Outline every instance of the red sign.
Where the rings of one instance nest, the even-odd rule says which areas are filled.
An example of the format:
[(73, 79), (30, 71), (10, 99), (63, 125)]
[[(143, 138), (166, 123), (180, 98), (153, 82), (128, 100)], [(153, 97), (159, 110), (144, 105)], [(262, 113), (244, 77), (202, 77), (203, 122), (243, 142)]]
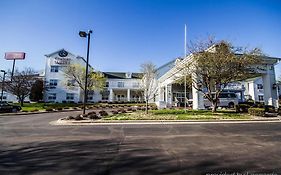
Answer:
[(25, 59), (25, 55), (27, 55), (23, 52), (6, 52), (5, 55), (5, 59), (8, 60), (21, 60)]

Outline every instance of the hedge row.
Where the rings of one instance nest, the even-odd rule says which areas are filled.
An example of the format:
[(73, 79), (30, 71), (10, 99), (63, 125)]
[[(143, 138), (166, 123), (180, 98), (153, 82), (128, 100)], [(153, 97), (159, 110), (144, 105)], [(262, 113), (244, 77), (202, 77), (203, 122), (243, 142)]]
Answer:
[(248, 111), (249, 114), (255, 116), (261, 116), (261, 117), (265, 116), (265, 109), (263, 108), (249, 108)]

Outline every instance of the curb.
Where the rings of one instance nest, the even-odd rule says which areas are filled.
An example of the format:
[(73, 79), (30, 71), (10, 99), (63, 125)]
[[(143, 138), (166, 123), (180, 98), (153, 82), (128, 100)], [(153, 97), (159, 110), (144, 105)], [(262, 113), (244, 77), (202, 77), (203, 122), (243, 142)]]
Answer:
[(81, 109), (77, 109), (73, 110), (69, 110), (53, 111), (43, 111), (39, 112), (41, 111), (33, 112), (27, 112), (11, 113), (6, 113), (0, 114), (0, 117), (10, 116), (25, 115), (39, 114), (50, 113), (66, 112), (77, 111), (81, 111)]
[(60, 120), (50, 122), (49, 124), (53, 125), (57, 125), (64, 126), (64, 125), (69, 126), (74, 125), (78, 126), (87, 125), (128, 125), (133, 124), (131, 125), (146, 124), (196, 124), (221, 123), (264, 123), (277, 122), (281, 122), (281, 118), (277, 118), (275, 119), (263, 119), (243, 120), (240, 119), (236, 120), (210, 120), (161, 120), (155, 121), (157, 120), (151, 120), (125, 121), (105, 121), (97, 120), (77, 121), (69, 121), (58, 119)]

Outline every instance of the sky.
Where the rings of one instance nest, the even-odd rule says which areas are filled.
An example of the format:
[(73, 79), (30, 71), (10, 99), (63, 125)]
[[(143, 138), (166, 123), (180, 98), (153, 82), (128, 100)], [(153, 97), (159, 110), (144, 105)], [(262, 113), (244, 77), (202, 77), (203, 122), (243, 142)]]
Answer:
[[(90, 52), (90, 64), (95, 68), (102, 71), (138, 72), (141, 64), (149, 61), (160, 66), (177, 57), (184, 55), (184, 25), (187, 24), (187, 41), (193, 41), (206, 38), (210, 35), (214, 36), (217, 40), (227, 40), (238, 46), (253, 48), (260, 47), (266, 55), (274, 57), (281, 57), (281, 0), (275, 0), (151, 0), (0, 0), (0, 69), (8, 70), (12, 68), (12, 62), (4, 59), (5, 52), (14, 51), (22, 51), (27, 53), (26, 59), (17, 61), (15, 66), (20, 69), (31, 67), (37, 70), (43, 70), (45, 65), (45, 55), (63, 48), (76, 55), (86, 57), (87, 42), (86, 38), (80, 38), (78, 34), (79, 30), (93, 30)], [(275, 67), (277, 76), (281, 76), (281, 63)]]

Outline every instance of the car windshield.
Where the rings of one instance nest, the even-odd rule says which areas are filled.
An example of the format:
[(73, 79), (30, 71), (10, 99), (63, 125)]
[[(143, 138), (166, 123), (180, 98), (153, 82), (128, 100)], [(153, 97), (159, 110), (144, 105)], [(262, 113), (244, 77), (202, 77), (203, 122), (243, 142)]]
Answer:
[[(220, 93), (219, 96), (219, 98), (236, 98), (236, 94), (234, 93)], [(215, 94), (212, 94), (212, 98), (215, 98)]]
[(6, 102), (0, 102), (0, 105), (3, 106), (10, 105)]

